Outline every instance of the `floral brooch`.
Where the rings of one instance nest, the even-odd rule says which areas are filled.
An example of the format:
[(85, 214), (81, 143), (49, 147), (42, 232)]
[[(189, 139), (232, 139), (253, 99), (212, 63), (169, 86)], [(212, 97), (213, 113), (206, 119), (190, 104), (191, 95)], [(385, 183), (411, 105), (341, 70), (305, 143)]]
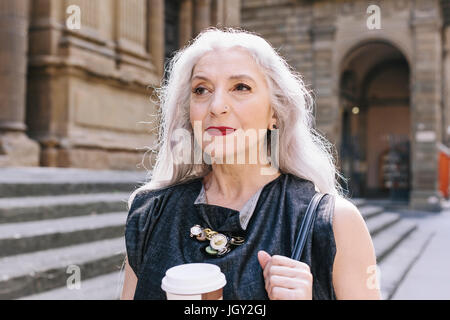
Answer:
[(244, 243), (244, 237), (238, 237), (230, 236), (214, 231), (209, 228), (204, 228), (197, 224), (190, 228), (190, 238), (195, 237), (199, 241), (205, 241), (209, 240), (210, 245), (206, 247), (205, 250), (208, 254), (215, 256), (222, 256), (226, 254), (232, 250), (232, 246), (238, 246)]

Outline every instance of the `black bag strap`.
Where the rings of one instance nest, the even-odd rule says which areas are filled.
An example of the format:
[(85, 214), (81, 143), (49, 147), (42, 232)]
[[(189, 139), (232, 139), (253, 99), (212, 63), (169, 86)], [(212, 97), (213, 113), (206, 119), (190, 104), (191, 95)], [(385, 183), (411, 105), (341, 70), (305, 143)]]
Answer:
[(302, 222), (298, 236), (295, 245), (291, 258), (291, 259), (298, 260), (301, 258), (302, 252), (309, 234), (312, 226), (314, 223), (317, 213), (317, 209), (318, 205), (322, 199), (326, 194), (322, 193), (316, 192), (312, 198), (307, 208), (306, 213)]

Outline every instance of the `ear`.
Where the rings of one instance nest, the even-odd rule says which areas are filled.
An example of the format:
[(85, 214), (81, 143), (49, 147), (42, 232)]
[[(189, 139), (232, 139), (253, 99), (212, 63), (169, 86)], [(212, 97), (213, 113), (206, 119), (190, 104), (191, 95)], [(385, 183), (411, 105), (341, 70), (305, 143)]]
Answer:
[(278, 122), (277, 118), (275, 114), (275, 110), (274, 110), (271, 105), (271, 118), (269, 122), (269, 128), (267, 129), (271, 130), (274, 129), (274, 125), (278, 127)]
[(270, 123), (270, 127), (269, 130), (271, 130), (279, 128), (279, 126), (276, 118), (272, 118)]

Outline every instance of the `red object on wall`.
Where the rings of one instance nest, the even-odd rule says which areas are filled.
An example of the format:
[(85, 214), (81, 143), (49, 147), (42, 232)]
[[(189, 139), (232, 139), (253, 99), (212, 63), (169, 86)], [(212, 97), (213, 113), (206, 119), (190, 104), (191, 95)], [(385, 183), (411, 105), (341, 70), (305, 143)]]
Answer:
[(442, 149), (444, 148), (440, 148), (439, 157), (439, 189), (444, 197), (447, 198), (449, 197), (449, 193), (450, 161), (450, 155), (447, 151)]

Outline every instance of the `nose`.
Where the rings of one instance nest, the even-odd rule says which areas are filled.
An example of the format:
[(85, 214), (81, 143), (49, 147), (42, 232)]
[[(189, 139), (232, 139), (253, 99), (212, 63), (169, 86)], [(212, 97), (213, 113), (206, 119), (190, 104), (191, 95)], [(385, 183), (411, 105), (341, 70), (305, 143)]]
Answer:
[(210, 108), (210, 113), (216, 116), (227, 113), (229, 107), (227, 103), (227, 94), (224, 90), (217, 88), (214, 92), (213, 97), (211, 101)]

